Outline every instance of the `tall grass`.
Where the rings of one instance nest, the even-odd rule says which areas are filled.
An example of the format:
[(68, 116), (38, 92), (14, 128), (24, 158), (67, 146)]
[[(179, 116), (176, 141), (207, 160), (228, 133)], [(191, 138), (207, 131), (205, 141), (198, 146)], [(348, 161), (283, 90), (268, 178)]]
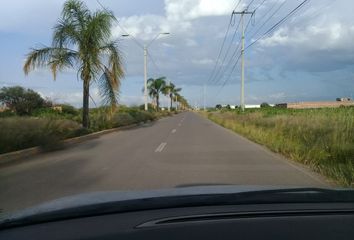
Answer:
[(44, 119), (25, 117), (11, 117), (7, 118), (0, 118), (0, 153), (4, 153), (8, 152), (36, 146), (41, 146), (47, 150), (59, 147), (60, 141), (66, 138), (80, 135), (83, 133), (80, 124), (69, 120), (62, 120)]
[(282, 154), (292, 159), (310, 166), (316, 171), (325, 175), (346, 186), (354, 186), (354, 108), (321, 109), (303, 110), (275, 109), (267, 109), (249, 110), (243, 113), (237, 111), (231, 112), (217, 112), (205, 113), (209, 119), (223, 126), (241, 134), (256, 142), (264, 145), (274, 151)]
[(85, 129), (81, 127), (81, 116), (80, 111), (60, 112), (50, 109), (39, 109), (33, 113), (33, 117), (21, 117), (10, 114), (6, 114), (0, 115), (0, 154), (36, 146), (41, 146), (47, 150), (51, 150), (60, 147), (61, 140), (68, 138), (87, 134), (93, 132), (149, 121), (165, 116), (172, 115), (172, 113), (164, 112), (147, 112), (135, 107), (121, 107), (116, 113), (110, 113), (109, 108), (102, 107), (90, 110), (90, 129)]

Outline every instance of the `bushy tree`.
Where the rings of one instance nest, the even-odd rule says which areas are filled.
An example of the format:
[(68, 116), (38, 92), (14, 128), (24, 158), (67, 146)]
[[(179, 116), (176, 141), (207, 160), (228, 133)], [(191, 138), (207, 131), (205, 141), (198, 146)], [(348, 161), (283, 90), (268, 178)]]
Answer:
[(47, 106), (46, 105), (46, 101), (36, 92), (30, 89), (26, 89), (19, 86), (13, 87), (4, 87), (0, 89), (0, 102), (2, 103), (12, 111), (13, 111), (20, 115), (30, 115), (33, 110)]

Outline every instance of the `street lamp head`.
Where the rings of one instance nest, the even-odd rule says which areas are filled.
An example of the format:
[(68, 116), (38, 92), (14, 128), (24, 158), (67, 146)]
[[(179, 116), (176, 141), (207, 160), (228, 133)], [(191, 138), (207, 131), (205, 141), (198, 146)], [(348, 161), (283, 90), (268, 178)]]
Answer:
[(168, 35), (171, 33), (167, 32), (163, 32), (159, 34)]
[(123, 34), (120, 36), (125, 37), (129, 37), (131, 35), (127, 34)]

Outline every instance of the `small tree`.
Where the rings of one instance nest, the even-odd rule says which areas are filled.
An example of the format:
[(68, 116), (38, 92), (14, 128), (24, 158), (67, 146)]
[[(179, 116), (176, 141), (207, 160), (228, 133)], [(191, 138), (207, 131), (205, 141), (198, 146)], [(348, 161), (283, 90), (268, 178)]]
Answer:
[(265, 102), (264, 102), (259, 106), (262, 108), (267, 108), (271, 106), (267, 103)]
[(166, 90), (166, 79), (165, 77), (161, 77), (156, 79), (151, 78), (147, 80), (147, 85), (148, 93), (151, 98), (155, 99), (156, 103), (156, 110), (159, 111), (159, 107), (160, 101), (159, 103), (160, 95), (160, 94), (165, 92)]
[(46, 102), (39, 94), (34, 91), (30, 89), (26, 89), (19, 86), (14, 87), (4, 87), (0, 89), (0, 102), (7, 106), (10, 110), (15, 112), (20, 115), (31, 115), (32, 111), (38, 108), (46, 107)]

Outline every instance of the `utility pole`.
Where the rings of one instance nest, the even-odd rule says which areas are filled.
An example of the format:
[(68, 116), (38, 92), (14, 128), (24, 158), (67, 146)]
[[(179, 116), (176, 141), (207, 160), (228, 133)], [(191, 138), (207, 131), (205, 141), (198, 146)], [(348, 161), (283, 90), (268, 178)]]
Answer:
[(243, 112), (245, 108), (244, 93), (244, 70), (245, 64), (244, 60), (245, 44), (245, 36), (244, 19), (244, 15), (252, 15), (255, 13), (253, 12), (247, 11), (247, 9), (241, 12), (235, 12), (234, 10), (232, 14), (240, 14), (241, 16), (242, 39), (241, 48), (241, 88), (240, 101), (240, 105)]
[(146, 112), (148, 110), (148, 106), (147, 89), (147, 48), (145, 44), (144, 46), (144, 75), (144, 103), (145, 107), (144, 108)]
[(203, 99), (204, 111), (206, 111), (206, 86), (204, 83), (203, 90)]
[(176, 111), (178, 111), (178, 98), (179, 97), (175, 96), (176, 106)]
[(170, 89), (171, 85), (171, 81), (169, 81), (168, 93), (168, 97), (171, 102), (168, 102), (168, 111), (170, 112), (171, 111), (170, 106), (171, 104), (172, 106), (172, 101), (173, 101), (171, 97), (171, 87)]

